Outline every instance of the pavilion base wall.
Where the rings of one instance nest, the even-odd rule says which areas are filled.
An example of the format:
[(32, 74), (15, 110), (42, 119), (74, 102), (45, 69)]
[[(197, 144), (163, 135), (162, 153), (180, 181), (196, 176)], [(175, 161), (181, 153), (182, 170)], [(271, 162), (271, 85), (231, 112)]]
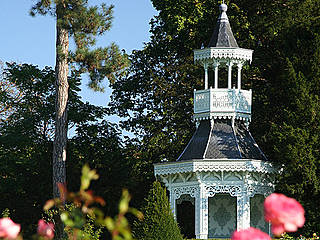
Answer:
[(272, 193), (274, 189), (273, 180), (273, 174), (263, 169), (257, 169), (257, 171), (242, 171), (200, 172), (188, 172), (164, 174), (158, 175), (161, 181), (165, 183), (170, 193), (170, 203), (174, 215), (177, 220), (177, 205), (185, 201), (190, 201), (193, 207), (194, 215), (194, 222), (195, 236), (197, 239), (220, 238), (230, 238), (234, 231), (248, 228), (252, 226), (260, 229), (269, 234), (269, 224), (264, 222), (263, 213), (263, 202), (265, 197)]

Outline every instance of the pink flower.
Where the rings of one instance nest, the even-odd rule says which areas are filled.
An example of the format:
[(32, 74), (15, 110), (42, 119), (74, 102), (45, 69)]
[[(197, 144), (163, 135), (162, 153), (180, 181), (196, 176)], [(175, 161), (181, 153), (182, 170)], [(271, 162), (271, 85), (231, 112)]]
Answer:
[(41, 218), (38, 222), (38, 226), (37, 230), (39, 235), (45, 237), (49, 239), (53, 239), (54, 235), (54, 224), (52, 223), (47, 223), (42, 219)]
[(272, 226), (272, 233), (278, 236), (285, 232), (292, 232), (297, 231), (297, 228), (303, 226), (305, 221), (304, 210), (300, 203), (295, 200), (295, 199), (287, 197), (282, 194), (273, 193), (265, 199), (264, 206), (265, 216), (265, 220), (271, 222)]
[(4, 238), (13, 239), (17, 238), (18, 235), (20, 231), (20, 225), (15, 223), (9, 218), (3, 218), (1, 219), (0, 220), (0, 238)]
[(233, 234), (231, 239), (234, 240), (271, 240), (270, 236), (267, 234), (255, 228), (251, 227), (249, 228), (244, 230), (236, 231)]

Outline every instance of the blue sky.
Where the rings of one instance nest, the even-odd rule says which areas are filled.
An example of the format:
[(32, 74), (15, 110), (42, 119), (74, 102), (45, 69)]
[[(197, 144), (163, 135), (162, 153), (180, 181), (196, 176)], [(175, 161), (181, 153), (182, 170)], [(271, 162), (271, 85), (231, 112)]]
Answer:
[[(9, 62), (14, 61), (20, 63), (29, 63), (37, 65), (41, 68), (45, 66), (50, 66), (54, 67), (55, 63), (55, 23), (53, 18), (49, 16), (42, 16), (30, 17), (29, 12), (32, 5), (37, 0), (1, 0), (0, 23), (1, 23), (0, 54), (0, 61), (5, 62)], [(114, 41), (121, 49), (125, 49), (128, 54), (134, 49), (143, 49), (143, 43), (149, 41), (149, 22), (152, 17), (158, 13), (153, 7), (150, 0), (89, 0), (89, 4), (99, 4), (104, 2), (108, 5), (111, 4), (115, 5), (114, 12), (114, 17), (112, 29), (104, 36), (98, 39), (98, 45), (104, 46), (108, 45)], [(109, 88), (104, 94), (100, 93), (94, 92), (86, 87), (87, 79), (84, 78), (81, 94), (84, 101), (88, 101), (93, 104), (106, 106), (108, 101), (111, 91)], [(106, 81), (105, 86), (109, 86)]]

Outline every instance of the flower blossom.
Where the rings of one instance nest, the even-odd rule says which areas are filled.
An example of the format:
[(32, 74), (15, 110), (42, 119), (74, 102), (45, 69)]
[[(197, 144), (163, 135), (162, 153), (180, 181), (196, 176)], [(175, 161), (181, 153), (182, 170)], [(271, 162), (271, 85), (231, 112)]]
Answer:
[(231, 240), (271, 240), (270, 236), (267, 234), (255, 228), (251, 227), (249, 228), (244, 230), (236, 231), (233, 234)]
[(39, 235), (44, 237), (48, 239), (53, 239), (54, 235), (54, 224), (52, 223), (47, 223), (42, 219), (41, 218), (38, 222), (38, 226), (37, 230)]
[(287, 197), (282, 194), (273, 193), (265, 199), (264, 206), (265, 216), (265, 220), (271, 222), (272, 226), (272, 233), (278, 236), (285, 232), (292, 232), (297, 231), (297, 228), (303, 226), (305, 221), (304, 210), (300, 203), (295, 200), (295, 199)]
[(10, 218), (4, 218), (0, 219), (0, 238), (15, 239), (19, 235), (20, 229), (21, 228), (19, 224), (14, 223)]

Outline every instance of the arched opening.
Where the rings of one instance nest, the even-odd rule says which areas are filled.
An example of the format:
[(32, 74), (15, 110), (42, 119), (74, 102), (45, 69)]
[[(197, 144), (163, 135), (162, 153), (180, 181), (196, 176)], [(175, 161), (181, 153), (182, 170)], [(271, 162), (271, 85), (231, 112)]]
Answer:
[(181, 230), (182, 235), (183, 234), (184, 238), (190, 239), (195, 238), (195, 213), (194, 198), (193, 198), (188, 195), (182, 195), (177, 201), (177, 221)]

